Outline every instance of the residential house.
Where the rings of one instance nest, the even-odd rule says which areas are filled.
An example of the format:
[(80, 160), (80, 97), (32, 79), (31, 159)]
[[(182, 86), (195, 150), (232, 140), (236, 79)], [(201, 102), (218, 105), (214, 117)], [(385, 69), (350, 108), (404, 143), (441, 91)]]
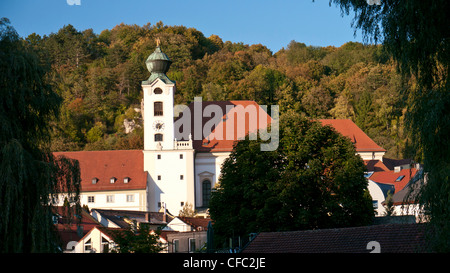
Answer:
[(189, 253), (198, 252), (204, 250), (206, 246), (207, 240), (207, 236), (208, 224), (212, 219), (201, 217), (175, 217), (163, 230), (163, 232), (167, 232), (166, 235), (168, 246), (167, 251), (170, 253)]
[[(84, 237), (91, 230), (96, 227), (100, 227), (102, 225), (94, 219), (89, 213), (82, 209), (80, 210), (79, 214), (76, 213), (74, 208), (69, 208), (60, 206), (54, 208), (53, 216), (53, 220), (57, 231), (60, 237), (61, 243), (60, 241), (61, 250), (64, 252), (72, 252), (80, 239)], [(71, 211), (69, 214), (69, 209)]]

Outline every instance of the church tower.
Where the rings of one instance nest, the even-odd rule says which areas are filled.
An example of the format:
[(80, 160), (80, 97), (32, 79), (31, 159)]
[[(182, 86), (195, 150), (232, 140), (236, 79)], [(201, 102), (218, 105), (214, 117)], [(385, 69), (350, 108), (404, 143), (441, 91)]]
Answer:
[(144, 146), (144, 170), (148, 175), (149, 186), (148, 199), (148, 211), (159, 211), (165, 208), (173, 215), (177, 215), (184, 205), (188, 203), (195, 205), (194, 178), (194, 150), (192, 144), (192, 140), (184, 141), (176, 141), (174, 134), (174, 95), (176, 91), (176, 84), (166, 74), (169, 69), (172, 62), (165, 53), (162, 52), (159, 40), (157, 40), (157, 46), (154, 52), (147, 58), (146, 63), (147, 68), (151, 74), (147, 80), (142, 82), (143, 96)]
[(147, 68), (151, 74), (148, 80), (142, 82), (144, 105), (144, 150), (172, 150), (174, 137), (173, 119), (174, 115), (174, 94), (176, 90), (176, 86), (174, 82), (167, 77), (166, 73), (169, 69), (172, 62), (163, 51), (162, 53), (159, 42), (154, 52), (147, 58), (146, 63)]

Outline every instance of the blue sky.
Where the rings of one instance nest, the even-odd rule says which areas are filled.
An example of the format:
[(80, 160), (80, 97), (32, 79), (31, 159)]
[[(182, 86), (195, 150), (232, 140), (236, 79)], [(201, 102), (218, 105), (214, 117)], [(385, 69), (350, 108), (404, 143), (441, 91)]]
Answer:
[[(225, 41), (240, 42), (247, 44), (262, 44), (268, 47), (274, 53), (286, 46), (293, 40), (315, 46), (340, 46), (349, 41), (355, 41), (362, 42), (361, 31), (354, 38), (354, 30), (351, 26), (352, 15), (342, 17), (339, 8), (333, 5), (329, 6), (328, 0), (273, 0), (123, 0), (0, 0), (0, 17), (7, 17), (20, 36), (25, 37), (34, 32), (42, 36), (57, 32), (64, 25), (71, 24), (79, 31), (91, 28), (98, 34), (105, 29), (110, 29), (121, 23), (143, 25), (149, 22), (154, 24), (161, 20), (165, 25), (181, 25), (195, 28), (203, 33), (207, 38), (214, 33)], [(78, 1), (81, 5), (69, 5), (69, 3)]]

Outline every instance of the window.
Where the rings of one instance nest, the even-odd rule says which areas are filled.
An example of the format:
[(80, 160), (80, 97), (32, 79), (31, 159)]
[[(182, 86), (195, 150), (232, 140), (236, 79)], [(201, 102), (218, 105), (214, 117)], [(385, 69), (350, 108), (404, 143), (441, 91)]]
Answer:
[(135, 198), (134, 199), (134, 194), (128, 194), (130, 195), (126, 195), (126, 201), (129, 202), (134, 202)]
[(161, 180), (161, 175), (158, 175), (157, 178), (159, 180)]
[(175, 253), (179, 252), (179, 241), (178, 239), (174, 239), (172, 243), (173, 243), (173, 253)]
[(157, 156), (157, 159), (161, 159), (161, 155), (159, 153)]
[(98, 178), (94, 177), (93, 179), (92, 177), (92, 184), (96, 184), (98, 182)]
[(91, 239), (90, 239), (86, 241), (85, 244), (85, 251), (89, 251), (89, 253), (92, 249)]
[(195, 252), (196, 248), (195, 242), (195, 238), (189, 238), (189, 252)]
[(154, 116), (163, 116), (163, 103), (161, 102), (154, 102)]
[(182, 175), (180, 175), (180, 180), (184, 180), (184, 176)]
[(129, 177), (125, 177), (123, 181), (125, 183), (129, 183), (130, 178)]
[(111, 177), (110, 180), (111, 185), (112, 184), (115, 183), (116, 179), (115, 177)]
[(154, 141), (156, 142), (163, 141), (163, 134), (155, 134), (154, 137)]
[(179, 157), (181, 159), (183, 159), (183, 154), (180, 154)]
[(157, 88), (154, 89), (154, 94), (162, 94), (163, 90), (162, 92), (162, 89), (157, 87)]
[(114, 196), (112, 195), (107, 195), (106, 202), (109, 203), (113, 203), (114, 201)]
[(88, 203), (94, 203), (95, 201), (95, 197), (93, 196), (88, 196)]
[(104, 253), (108, 253), (109, 249), (109, 241), (105, 238), (103, 236), (101, 237), (102, 251)]
[(373, 202), (373, 207), (374, 209), (378, 209), (378, 201), (376, 200), (371, 201)]
[(184, 207), (182, 206), (184, 206), (184, 202), (180, 202), (180, 206)]
[(207, 179), (202, 182), (202, 193), (203, 207), (208, 207), (211, 195), (211, 184), (210, 180)]

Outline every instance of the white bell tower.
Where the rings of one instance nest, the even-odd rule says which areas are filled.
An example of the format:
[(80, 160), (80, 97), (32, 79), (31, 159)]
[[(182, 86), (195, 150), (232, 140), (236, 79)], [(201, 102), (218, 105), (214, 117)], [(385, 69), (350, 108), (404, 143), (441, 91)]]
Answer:
[(176, 84), (166, 76), (172, 61), (162, 52), (157, 39), (157, 46), (154, 52), (150, 55), (146, 61), (147, 68), (151, 74), (148, 80), (142, 82), (143, 95), (144, 143), (144, 169), (148, 175), (147, 179), (148, 183), (148, 211), (159, 211), (165, 206), (171, 214), (177, 215), (184, 205), (188, 203), (195, 205), (194, 178), (194, 150), (192, 144), (192, 140), (186, 141), (176, 141), (174, 134), (174, 95), (176, 91)]
[(153, 53), (149, 56), (146, 62), (147, 67), (151, 74), (148, 80), (142, 82), (144, 106), (144, 150), (170, 150), (174, 149), (174, 94), (176, 90), (176, 86), (174, 82), (169, 79), (165, 74), (168, 70), (172, 62), (161, 50), (158, 43), (157, 47)]

